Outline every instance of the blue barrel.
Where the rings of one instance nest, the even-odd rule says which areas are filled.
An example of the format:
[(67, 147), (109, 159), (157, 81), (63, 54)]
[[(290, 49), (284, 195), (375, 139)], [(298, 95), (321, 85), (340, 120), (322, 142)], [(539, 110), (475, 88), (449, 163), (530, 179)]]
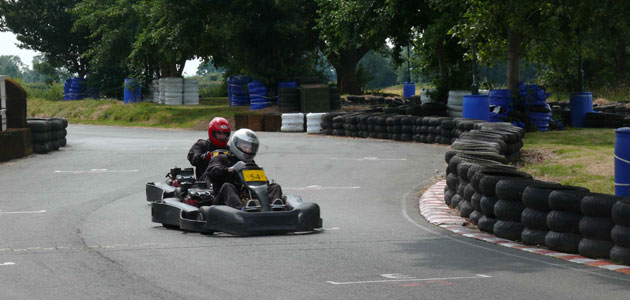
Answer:
[(549, 127), (549, 122), (551, 117), (551, 113), (547, 113), (531, 112), (528, 114), (529, 120), (539, 131), (547, 131)]
[(246, 106), (250, 105), (250, 101), (247, 86), (250, 81), (250, 78), (243, 76), (236, 76), (232, 77), (229, 77), (227, 82), (228, 84), (228, 92), (230, 104), (232, 106)]
[(615, 174), (615, 195), (620, 196), (628, 197), (630, 193), (630, 127), (623, 127), (615, 130), (616, 135), (615, 144), (615, 158), (614, 162)]
[(578, 93), (571, 94), (570, 99), (570, 111), (571, 127), (584, 127), (584, 122), (586, 114), (593, 111), (592, 98), (592, 93), (588, 92)]
[(126, 78), (124, 81), (124, 103), (132, 103), (141, 102), (142, 98), (142, 94), (141, 90), (142, 87), (141, 80), (137, 79), (130, 78)]
[(405, 98), (409, 98), (414, 95), (415, 95), (415, 83), (411, 82), (404, 82), (403, 89), (403, 97)]
[(477, 119), (482, 120), (489, 121), (490, 114), (489, 107), (489, 95), (463, 95), (463, 118), (472, 119)]
[(272, 104), (270, 100), (267, 96), (268, 92), (268, 87), (261, 82), (254, 80), (248, 84), (248, 89), (250, 101), (250, 110), (256, 110), (265, 108)]

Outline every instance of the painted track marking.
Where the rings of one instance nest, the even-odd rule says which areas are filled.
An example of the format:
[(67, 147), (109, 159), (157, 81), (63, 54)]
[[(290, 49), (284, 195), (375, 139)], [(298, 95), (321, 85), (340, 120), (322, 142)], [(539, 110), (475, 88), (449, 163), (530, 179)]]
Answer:
[(85, 170), (69, 171), (57, 170), (53, 172), (56, 173), (61, 173), (80, 174), (91, 174), (112, 173), (136, 173), (140, 171), (138, 170), (118, 170), (98, 169), (92, 169), (90, 170)]
[(342, 160), (361, 161), (406, 161), (407, 159), (384, 158), (372, 157), (364, 157), (362, 158), (329, 158), (332, 160)]
[(21, 211), (9, 212), (1, 211), (0, 209), (0, 215), (5, 214), (35, 214), (48, 212), (46, 210), (32, 211)]
[[(393, 279), (379, 280), (361, 281), (347, 282), (325, 281), (328, 283), (335, 285), (363, 284), (368, 283), (377, 283), (400, 282), (410, 282), (433, 281), (447, 281), (452, 280), (475, 279), (482, 279), (491, 278), (491, 276), (482, 274), (476, 274), (475, 276), (459, 277), (454, 277), (432, 278), (409, 278)], [(395, 274), (384, 274), (387, 275), (397, 275)]]
[(13, 262), (6, 262), (1, 264), (0, 265), (1, 266), (8, 266), (15, 265), (15, 263)]
[(325, 187), (317, 185), (309, 185), (311, 186), (301, 187), (291, 187), (281, 188), (284, 190), (296, 190), (300, 191), (309, 190), (318, 190), (316, 191), (323, 190), (335, 190), (339, 189), (343, 190), (348, 189), (360, 189), (360, 187), (359, 186), (347, 187)]

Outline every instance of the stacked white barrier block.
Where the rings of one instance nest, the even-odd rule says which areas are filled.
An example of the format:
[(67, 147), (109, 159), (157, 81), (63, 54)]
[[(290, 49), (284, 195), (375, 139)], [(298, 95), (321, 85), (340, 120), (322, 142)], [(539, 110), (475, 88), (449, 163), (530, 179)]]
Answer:
[(7, 129), (6, 108), (6, 86), (5, 79), (8, 77), (5, 75), (0, 75), (0, 131), (4, 131)]
[(281, 132), (304, 132), (304, 113), (282, 113), (282, 119)]
[(321, 134), (322, 132), (321, 121), (322, 123), (322, 117), (327, 113), (308, 113), (306, 116), (306, 121), (307, 121), (306, 125), (307, 127), (306, 132), (309, 134)]

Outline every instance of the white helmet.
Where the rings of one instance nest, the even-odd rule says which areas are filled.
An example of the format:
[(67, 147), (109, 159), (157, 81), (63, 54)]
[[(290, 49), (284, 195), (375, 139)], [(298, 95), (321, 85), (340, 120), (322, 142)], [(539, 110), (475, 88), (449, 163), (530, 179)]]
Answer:
[(233, 133), (229, 140), (228, 145), (232, 153), (239, 159), (243, 161), (248, 162), (253, 160), (257, 152), (259, 145), (259, 141), (255, 132), (249, 129), (240, 129)]

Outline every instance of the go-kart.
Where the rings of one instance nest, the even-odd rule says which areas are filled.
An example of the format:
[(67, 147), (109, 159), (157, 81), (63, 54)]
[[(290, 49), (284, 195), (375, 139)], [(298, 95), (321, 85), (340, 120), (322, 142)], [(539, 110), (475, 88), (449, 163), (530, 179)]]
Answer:
[(193, 169), (172, 169), (164, 182), (151, 182), (146, 184), (146, 196), (151, 205), (152, 221), (161, 224), (166, 227), (210, 234), (217, 232), (222, 232), (237, 235), (275, 234), (282, 233), (312, 231), (322, 227), (322, 221), (319, 207), (316, 203), (304, 202), (299, 195), (284, 195), (282, 199), (284, 203), (270, 203), (267, 192), (268, 181), (263, 169), (253, 163), (248, 163), (245, 168), (238, 173), (242, 186), (241, 198), (244, 204), (245, 209), (239, 210), (226, 205), (210, 205), (214, 197), (212, 189), (204, 182), (195, 181)]

